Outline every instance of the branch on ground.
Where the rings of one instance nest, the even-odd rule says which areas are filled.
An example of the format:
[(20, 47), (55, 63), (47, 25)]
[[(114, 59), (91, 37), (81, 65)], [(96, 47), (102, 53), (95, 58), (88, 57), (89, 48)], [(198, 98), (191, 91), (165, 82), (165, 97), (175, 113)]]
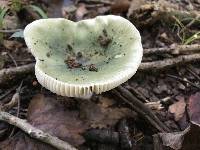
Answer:
[[(152, 69), (156, 70), (160, 70), (172, 67), (178, 65), (182, 65), (188, 63), (190, 63), (196, 61), (200, 61), (200, 53), (196, 53), (187, 55), (178, 55), (178, 53), (183, 54), (193, 52), (199, 52), (200, 50), (200, 45), (199, 45), (193, 44), (195, 45), (181, 45), (176, 47), (158, 48), (145, 49), (144, 52), (144, 54), (148, 55), (148, 54), (167, 53), (175, 54), (175, 52), (178, 56), (177, 57), (169, 58), (162, 60), (158, 61), (146, 62), (141, 63), (140, 67), (139, 68), (140, 71), (152, 70)], [(9, 82), (18, 78), (23, 78), (25, 74), (26, 75), (34, 72), (34, 63), (29, 64), (25, 65), (22, 66), (5, 69), (0, 70), (0, 85), (3, 85)]]
[(164, 22), (168, 25), (172, 25), (178, 20), (182, 22), (184, 24), (190, 24), (192, 21), (193, 25), (199, 25), (199, 22), (197, 18), (199, 18), (200, 14), (198, 11), (193, 11), (187, 12), (189, 11), (183, 11), (175, 9), (176, 8), (169, 7), (165, 4), (155, 3), (148, 3), (150, 4), (145, 4), (143, 5), (139, 8), (130, 12), (129, 12), (128, 16), (130, 20), (131, 20), (139, 27), (150, 26), (154, 24), (158, 21), (160, 21)]
[(76, 148), (75, 148), (66, 142), (61, 140), (58, 138), (53, 136), (48, 133), (43, 132), (43, 131), (38, 129), (34, 127), (25, 120), (18, 118), (6, 112), (0, 111), (0, 121), (3, 121), (15, 126), (19, 128), (29, 135), (31, 137), (37, 139), (54, 147), (60, 150), (76, 150)]
[(34, 72), (34, 65), (36, 64), (32, 63), (30, 64), (29, 64), (17, 67), (7, 68), (9, 69), (4, 69), (0, 70), (0, 85), (2, 85), (8, 83), (8, 81), (12, 81), (14, 79), (18, 78), (22, 78), (26, 75), (31, 73)]

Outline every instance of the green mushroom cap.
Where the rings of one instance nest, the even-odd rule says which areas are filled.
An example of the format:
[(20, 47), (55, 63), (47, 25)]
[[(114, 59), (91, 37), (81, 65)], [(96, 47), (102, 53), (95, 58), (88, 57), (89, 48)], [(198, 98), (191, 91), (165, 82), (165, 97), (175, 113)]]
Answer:
[(69, 20), (60, 18), (54, 19), (45, 19), (37, 20), (28, 25), (27, 26), (24, 31), (24, 35), (26, 43), (31, 52), (36, 57), (35, 74), (40, 84), (56, 94), (64, 96), (75, 97), (81, 97), (96, 93), (98, 94), (112, 89), (126, 81), (134, 75), (141, 62), (143, 51), (140, 34), (133, 24), (120, 16), (109, 15), (107, 16), (99, 16), (93, 19), (84, 20), (77, 22), (73, 22)]

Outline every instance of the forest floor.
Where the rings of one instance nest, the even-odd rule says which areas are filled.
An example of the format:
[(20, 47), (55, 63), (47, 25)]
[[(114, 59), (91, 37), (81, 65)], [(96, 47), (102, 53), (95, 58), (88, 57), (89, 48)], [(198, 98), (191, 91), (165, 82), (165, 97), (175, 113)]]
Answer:
[[(97, 150), (147, 150), (184, 149), (182, 150), (200, 149), (200, 62), (200, 0), (76, 0), (72, 1), (68, 0), (0, 0), (0, 121), (0, 149), (5, 150), (18, 149), (23, 150), (28, 149), (32, 150), (55, 149), (60, 149), (57, 144), (53, 143), (42, 137), (45, 131), (52, 135), (53, 139), (57, 137), (66, 143), (69, 147), (86, 150), (92, 149)], [(143, 60), (137, 72), (132, 78), (122, 85), (112, 90), (99, 95), (95, 95), (89, 100), (84, 100), (59, 96), (52, 93), (44, 88), (38, 83), (34, 73), (34, 66), (35, 60), (25, 44), (22, 32), (25, 26), (35, 20), (42, 18), (59, 18), (63, 17), (73, 21), (79, 21), (84, 19), (93, 18), (99, 15), (108, 15), (110, 14), (119, 15), (129, 20), (137, 27), (141, 34), (144, 51)], [(26, 130), (27, 125), (33, 126), (33, 133)], [(38, 136), (34, 131), (38, 129), (42, 130), (42, 136)]]

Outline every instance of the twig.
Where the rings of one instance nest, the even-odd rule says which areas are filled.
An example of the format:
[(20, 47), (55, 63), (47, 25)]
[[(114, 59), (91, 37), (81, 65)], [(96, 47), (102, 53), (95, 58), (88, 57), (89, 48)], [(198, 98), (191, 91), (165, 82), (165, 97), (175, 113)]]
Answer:
[(3, 105), (1, 109), (3, 111), (7, 111), (14, 107), (15, 106), (16, 106), (19, 100), (19, 93), (16, 92), (13, 96), (11, 100), (11, 101), (6, 104)]
[(10, 81), (15, 78), (21, 78), (25, 75), (29, 73), (32, 73), (34, 70), (34, 65), (36, 64), (32, 63), (30, 64), (21, 66), (17, 67), (16, 67), (5, 69), (0, 70), (0, 85), (7, 83), (9, 81)]
[(126, 86), (127, 89), (131, 91), (134, 95), (136, 95), (137, 98), (141, 100), (143, 100), (141, 101), (147, 103), (150, 101), (146, 99), (144, 95), (143, 97), (143, 94), (139, 92), (139, 91), (132, 87), (128, 85), (129, 86)]
[(170, 131), (168, 127), (163, 124), (151, 110), (152, 109), (150, 109), (143, 104), (145, 103), (143, 103), (139, 100), (131, 93), (128, 90), (121, 86), (119, 86), (116, 88), (120, 93), (122, 95), (130, 101), (137, 107), (143, 111), (144, 111), (145, 114), (150, 116), (160, 127), (162, 130), (167, 132)]
[(118, 126), (119, 136), (121, 149), (132, 149), (132, 145), (133, 147), (130, 136), (129, 127), (128, 127), (126, 119), (122, 119), (122, 121), (121, 119)]
[(194, 70), (190, 67), (185, 68), (195, 77), (200, 81), (200, 76), (194, 71), (192, 71)]
[(108, 0), (79, 0), (79, 2), (90, 3), (88, 4), (93, 3), (95, 3), (107, 5), (111, 5), (114, 3)]
[(130, 12), (129, 13), (128, 15), (129, 19), (130, 20), (134, 22), (136, 26), (140, 27), (149, 26), (153, 25), (156, 22), (161, 21), (166, 23), (166, 25), (170, 25), (175, 24), (173, 23), (177, 21), (173, 18), (175, 17), (179, 20), (184, 24), (188, 24), (193, 20), (195, 21), (191, 23), (194, 25), (199, 24), (199, 20), (198, 22), (195, 18), (198, 18), (199, 14), (199, 12), (197, 11), (189, 11), (191, 12), (185, 11), (181, 11), (176, 9), (169, 6), (164, 5), (161, 3), (156, 3), (152, 2), (152, 3), (142, 5), (141, 7), (137, 9)]
[(168, 77), (173, 78), (179, 81), (185, 82), (189, 84), (198, 89), (200, 89), (200, 86), (197, 85), (193, 83), (185, 78), (183, 79), (179, 77), (172, 75), (167, 74)]
[[(141, 63), (140, 67), (139, 68), (140, 71), (142, 71), (156, 69), (163, 69), (171, 67), (182, 64), (184, 64), (196, 61), (200, 61), (200, 53), (196, 53), (198, 54), (185, 55), (181, 55), (174, 58), (168, 58), (161, 61), (145, 62)], [(30, 64), (17, 67), (7, 68), (9, 69), (4, 69), (0, 70), (0, 85), (7, 83), (9, 81), (18, 77), (22, 78), (24, 76), (22, 75), (28, 74), (34, 72), (34, 67), (35, 63), (32, 63)], [(186, 51), (186, 48), (183, 50)], [(188, 47), (189, 49), (192, 47)]]
[[(17, 107), (17, 113), (16, 117), (19, 117), (20, 109), (20, 98), (19, 96), (16, 102), (18, 106)], [(11, 131), (9, 135), (9, 138), (12, 137), (16, 129), (16, 128), (17, 127), (13, 126)]]
[(16, 61), (13, 56), (9, 53), (7, 53), (8, 55), (11, 59), (15, 65), (17, 68), (18, 66), (18, 65)]
[(4, 135), (5, 135), (8, 129), (6, 128), (4, 128), (0, 130), (0, 138)]
[(160, 102), (161, 101), (156, 101), (158, 102), (149, 102), (144, 104), (152, 110), (162, 110), (164, 108)]
[(173, 45), (169, 47), (154, 48), (144, 49), (144, 55), (157, 54), (161, 54), (165, 53), (176, 54), (176, 55), (181, 54), (187, 54), (193, 52), (200, 52), (200, 45), (198, 44), (193, 44), (191, 45), (175, 45), (175, 46)]
[(14, 33), (15, 32), (22, 31), (22, 29), (13, 29), (11, 30), (0, 30), (1, 33)]
[(161, 140), (160, 139), (160, 138), (158, 134), (154, 134), (156, 135), (153, 135), (153, 140), (154, 150), (163, 150), (163, 145)]
[(164, 69), (178, 65), (179, 65), (192, 62), (199, 61), (200, 61), (200, 54), (192, 54), (190, 55), (181, 55), (177, 57), (173, 58), (168, 58), (161, 61), (146, 62), (142, 63), (141, 64), (139, 68), (139, 70), (143, 71), (148, 70), (157, 69), (155, 70)]
[(152, 111), (139, 100), (126, 89), (121, 86), (119, 86), (115, 89), (117, 90), (114, 90), (114, 94), (115, 94), (123, 100), (128, 104), (138, 113), (152, 124), (155, 128), (161, 132), (169, 132), (170, 130), (169, 128), (162, 123)]
[(186, 26), (188, 28), (192, 26), (192, 24), (193, 24), (200, 19), (200, 15), (198, 16), (196, 16), (192, 21), (191, 19), (191, 23), (190, 21)]
[[(16, 117), (19, 117), (20, 109), (20, 95), (22, 87), (23, 81), (24, 80), (22, 80), (19, 87), (17, 89), (15, 94), (14, 95), (16, 100), (15, 100), (17, 104), (17, 113)], [(15, 125), (12, 129), (11, 133), (10, 133), (9, 137), (13, 137), (12, 136), (14, 133), (16, 128)]]
[(1, 111), (0, 114), (0, 120), (3, 121), (4, 121), (19, 128), (25, 132), (33, 138), (37, 139), (45, 143), (49, 144), (54, 147), (60, 150), (78, 150), (66, 142), (63, 141), (58, 138), (53, 136), (48, 133), (43, 132), (43, 131), (38, 129), (34, 127), (25, 120), (21, 119), (9, 114), (9, 113)]
[(1, 100), (11, 93), (12, 92), (18, 87), (16, 86), (13, 87), (5, 92), (5, 93), (0, 96), (0, 100)]

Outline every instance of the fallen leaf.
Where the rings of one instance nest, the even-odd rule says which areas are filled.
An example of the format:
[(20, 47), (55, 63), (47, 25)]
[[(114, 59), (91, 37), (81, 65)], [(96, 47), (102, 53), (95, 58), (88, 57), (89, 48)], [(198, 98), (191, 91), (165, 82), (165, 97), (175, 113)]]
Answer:
[(177, 122), (181, 130), (184, 130), (189, 126), (190, 122), (189, 121), (186, 113), (184, 113), (183, 117)]
[(199, 124), (195, 123), (196, 122), (191, 122), (191, 123), (190, 127), (189, 127), (183, 131), (179, 132), (169, 133), (160, 133), (158, 134), (161, 140), (163, 145), (166, 146), (167, 146), (175, 150), (180, 150), (178, 149), (185, 150), (196, 150), (200, 149), (200, 144), (199, 146), (200, 140), (200, 128)]
[(80, 120), (79, 116), (79, 112), (74, 110), (70, 111), (59, 101), (58, 101), (53, 98), (48, 97), (44, 97), (44, 95), (37, 95), (37, 96), (33, 98), (29, 106), (28, 111), (28, 115), (27, 119), (33, 126), (58, 137), (61, 139), (66, 141), (73, 145), (79, 145), (83, 143), (84, 141), (83, 137), (80, 134), (84, 132), (87, 128), (87, 126), (84, 122)]
[(70, 5), (66, 5), (62, 7), (62, 16), (65, 18), (70, 18), (70, 16), (73, 16), (73, 12), (74, 14), (77, 8), (74, 4), (68, 4)]
[(174, 120), (177, 121), (178, 121), (184, 116), (186, 105), (184, 98), (182, 97), (179, 101), (169, 106), (169, 110), (168, 111), (174, 115)]
[(6, 14), (3, 21), (3, 28), (6, 29), (17, 29), (21, 28), (19, 16), (18, 18), (17, 14), (13, 13), (13, 15), (8, 15)]
[(124, 13), (122, 12), (127, 12), (130, 6), (130, 1), (128, 0), (117, 0), (111, 7), (111, 11), (113, 14)]
[(12, 40), (4, 40), (3, 43), (4, 47), (8, 49), (9, 50), (13, 50), (22, 48), (23, 44), (20, 42)]
[(83, 19), (84, 15), (88, 13), (88, 11), (85, 6), (86, 5), (82, 3), (80, 4), (79, 5), (76, 11), (75, 15), (76, 17), (76, 21), (79, 21)]
[[(46, 97), (43, 95), (36, 95), (31, 101), (29, 105), (28, 110), (27, 121), (35, 127), (51, 134), (65, 141), (66, 141), (75, 146), (78, 146), (84, 143), (84, 139), (81, 135), (90, 127), (97, 128), (97, 127), (101, 128), (114, 125), (122, 118), (127, 117), (135, 117), (136, 115), (134, 112), (127, 108), (114, 108), (110, 105), (106, 105), (103, 103), (96, 104), (96, 103), (89, 101), (80, 101), (80, 109), (79, 107), (80, 112), (71, 108), (71, 106), (69, 110), (69, 104), (70, 98), (66, 98), (56, 99), (52, 97)], [(0, 144), (0, 149), (7, 150), (18, 149), (22, 150), (29, 149), (33, 150), (44, 149), (53, 150), (54, 148), (48, 145), (37, 140), (31, 138), (25, 134), (20, 130), (14, 137), (7, 140), (1, 143)]]
[(121, 119), (125, 117), (136, 117), (136, 113), (127, 108), (119, 108), (105, 107), (104, 105), (100, 104), (96, 104), (92, 102), (84, 101), (82, 101), (80, 107), (80, 117), (88, 122), (92, 128), (103, 128), (114, 125)]
[(191, 121), (195, 121), (195, 122), (200, 124), (200, 92), (199, 92), (195, 94), (190, 96), (189, 101), (189, 105), (188, 109), (190, 110), (188, 110), (189, 116)]
[(103, 108), (104, 106), (106, 108), (111, 106), (115, 104), (116, 102), (116, 101), (110, 98), (103, 96), (99, 96), (99, 101)]
[(144, 1), (146, 0), (132, 0), (130, 6), (130, 7), (128, 11), (127, 16), (130, 16), (133, 12), (133, 11), (138, 9), (147, 2)]
[[(42, 131), (47, 132), (63, 140), (68, 142), (73, 145), (76, 146), (83, 144), (85, 140), (84, 139), (81, 135), (88, 127), (79, 117), (79, 112), (75, 110), (70, 110), (65, 106), (65, 102), (56, 99), (51, 97), (46, 97), (43, 95), (36, 95), (31, 101), (29, 106), (28, 109), (28, 114), (27, 118), (28, 122), (34, 126), (35, 127), (42, 130)], [(20, 130), (13, 138), (9, 138), (9, 139), (1, 143), (0, 144), (0, 149), (7, 150), (24, 150), (28, 149), (35, 150), (40, 150), (45, 149), (52, 150), (56, 149), (46, 144), (41, 142), (37, 140), (31, 138), (25, 134), (21, 131)], [(67, 101), (66, 98), (65, 101)]]
[(1, 0), (0, 3), (1, 8), (9, 8), (9, 7), (8, 4), (9, 6), (9, 1), (7, 0)]

